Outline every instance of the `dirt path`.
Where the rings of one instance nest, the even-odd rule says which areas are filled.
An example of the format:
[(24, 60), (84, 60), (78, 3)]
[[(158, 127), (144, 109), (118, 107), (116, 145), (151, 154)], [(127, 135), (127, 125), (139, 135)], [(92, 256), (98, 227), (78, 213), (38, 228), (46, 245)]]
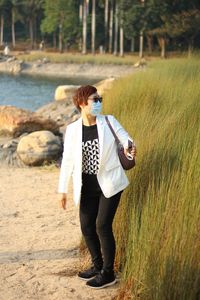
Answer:
[(60, 197), (57, 193), (57, 189), (59, 170), (55, 168), (52, 169), (48, 168), (0, 168), (0, 284), (0, 300), (61, 300), (65, 299), (74, 300), (112, 299), (116, 295), (119, 284), (112, 287), (100, 290), (94, 290), (86, 286), (84, 281), (77, 278), (77, 272), (81, 266), (81, 262), (79, 256), (79, 245), (81, 237), (78, 214), (78, 208), (74, 206), (72, 199), (69, 199), (66, 212), (59, 207), (58, 201)]

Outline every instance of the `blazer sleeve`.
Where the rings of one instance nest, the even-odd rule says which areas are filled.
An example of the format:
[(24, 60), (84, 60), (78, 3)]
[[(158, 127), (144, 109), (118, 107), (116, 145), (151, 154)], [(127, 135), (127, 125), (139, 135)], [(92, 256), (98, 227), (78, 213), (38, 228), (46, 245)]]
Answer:
[(129, 139), (133, 140), (133, 144), (134, 142), (134, 141), (132, 137), (130, 137), (128, 133), (122, 126), (115, 118), (114, 116), (109, 116), (109, 120), (111, 120), (111, 123), (115, 131), (115, 132), (123, 146), (126, 148), (128, 148), (128, 139), (131, 138)]
[(73, 148), (71, 136), (71, 132), (70, 127), (67, 126), (65, 134), (64, 143), (64, 148), (63, 150), (62, 159), (60, 171), (58, 189), (58, 193), (67, 193), (68, 191), (69, 182), (73, 171), (73, 152), (72, 148)]

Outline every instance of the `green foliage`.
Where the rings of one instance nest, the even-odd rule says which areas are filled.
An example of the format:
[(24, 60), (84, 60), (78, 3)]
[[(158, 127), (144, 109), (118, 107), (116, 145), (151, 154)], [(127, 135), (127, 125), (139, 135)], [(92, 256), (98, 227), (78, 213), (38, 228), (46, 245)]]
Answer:
[[(108, 42), (119, 46), (120, 37), (119, 28), (115, 35), (115, 12), (118, 11), (118, 25), (123, 27), (124, 39), (123, 45), (125, 51), (130, 51), (130, 40), (132, 40), (132, 45), (137, 50), (141, 44), (139, 40), (140, 33), (142, 32), (144, 37), (144, 49), (147, 44), (149, 51), (157, 46), (162, 47), (162, 56), (165, 57), (165, 47), (171, 48), (171, 50), (178, 49), (185, 50), (188, 45), (189, 53), (193, 47), (200, 48), (200, 38), (200, 4), (199, 0), (168, 0), (164, 1), (160, 0), (108, 0), (108, 25), (105, 24), (105, 0), (100, 0), (96, 2), (96, 25), (95, 46), (97, 50), (100, 45), (104, 45), (104, 49), (108, 50)], [(24, 42), (29, 38), (31, 49), (35, 48), (39, 40), (44, 39), (46, 46), (53, 41), (55, 48), (59, 38), (59, 49), (65, 44), (68, 48), (81, 50), (82, 40), (82, 21), (79, 17), (79, 8), (83, 1), (75, 0), (0, 0), (0, 13), (4, 18), (3, 38), (5, 42), (11, 40), (11, 24), (16, 22), (16, 44), (19, 36)], [(91, 23), (92, 1), (89, 0), (87, 20), (87, 49), (91, 49)], [(110, 22), (111, 6), (114, 13), (112, 35)], [(118, 4), (118, 10), (115, 9)]]
[(46, 0), (44, 4), (44, 13), (45, 17), (42, 22), (41, 27), (42, 32), (45, 33), (52, 33), (58, 31), (59, 27), (59, 26), (63, 33), (64, 38), (62, 38), (66, 41), (74, 40), (74, 39), (78, 38), (80, 30), (80, 28), (78, 16), (78, 8), (77, 1), (69, 0), (68, 1), (64, 0)]
[(131, 184), (123, 194), (118, 212), (115, 221), (115, 232), (118, 246), (117, 251), (117, 263), (123, 271), (122, 280), (124, 287), (119, 295), (119, 299), (159, 300), (168, 299), (194, 300), (199, 299), (200, 273), (200, 250), (199, 227), (200, 204), (199, 199), (200, 165), (199, 157), (200, 139), (200, 106), (199, 102), (200, 94), (199, 86), (200, 74), (200, 64), (199, 59), (193, 58), (189, 60), (181, 59), (154, 63), (145, 73), (134, 74), (117, 82), (111, 91), (106, 94), (104, 104), (105, 111), (115, 115), (129, 132), (136, 142), (138, 152), (135, 169), (128, 172)]
[[(160, 36), (164, 36), (173, 37), (182, 35), (184, 38), (184, 34), (188, 29), (192, 35), (197, 32), (199, 27), (193, 26), (190, 16), (192, 15), (196, 18), (195, 14), (199, 15), (199, 11), (200, 7), (198, 1), (190, 1), (184, 0), (178, 1), (172, 1), (170, 0), (163, 2), (159, 0), (150, 0), (147, 5), (150, 9), (150, 15), (149, 24), (152, 24), (148, 28), (149, 33), (154, 34)], [(156, 20), (155, 24), (151, 18), (151, 14)], [(186, 27), (186, 22), (187, 24), (187, 30)]]
[(42, 8), (44, 1), (45, 0), (22, 0), (24, 1), (20, 3), (23, 3), (24, 18), (28, 20), (30, 19), (34, 19), (38, 13), (39, 13)]
[(182, 35), (188, 39), (189, 38), (193, 38), (199, 33), (200, 21), (200, 10), (194, 9), (193, 10), (183, 11), (180, 13), (171, 16), (171, 18), (168, 22), (167, 27), (168, 25), (168, 34), (172, 37), (180, 36)]

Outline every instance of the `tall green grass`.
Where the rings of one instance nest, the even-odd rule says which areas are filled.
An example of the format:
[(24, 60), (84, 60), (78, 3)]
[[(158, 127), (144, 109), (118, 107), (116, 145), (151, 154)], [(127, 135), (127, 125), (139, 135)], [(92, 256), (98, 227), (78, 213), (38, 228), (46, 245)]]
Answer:
[(138, 152), (135, 169), (128, 172), (130, 184), (123, 194), (114, 223), (115, 234), (117, 242), (116, 265), (122, 272), (121, 288), (118, 299), (161, 300), (195, 300), (200, 299), (200, 165), (199, 153), (200, 149), (200, 61), (194, 58), (189, 60), (185, 59), (175, 59), (171, 61), (157, 61), (144, 72), (138, 73), (117, 81), (112, 89), (105, 95), (104, 110), (108, 113), (115, 115), (135, 140)]

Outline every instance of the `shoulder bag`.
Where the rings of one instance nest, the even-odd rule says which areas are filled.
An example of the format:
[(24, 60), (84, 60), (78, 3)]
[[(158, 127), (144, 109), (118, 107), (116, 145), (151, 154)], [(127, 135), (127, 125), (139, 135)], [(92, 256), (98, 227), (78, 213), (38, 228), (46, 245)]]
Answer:
[(124, 170), (128, 170), (134, 167), (135, 165), (135, 158), (131, 159), (127, 158), (127, 157), (124, 152), (124, 148), (120, 141), (111, 125), (111, 124), (107, 116), (105, 116), (106, 121), (114, 137), (117, 144), (117, 150), (120, 162)]

